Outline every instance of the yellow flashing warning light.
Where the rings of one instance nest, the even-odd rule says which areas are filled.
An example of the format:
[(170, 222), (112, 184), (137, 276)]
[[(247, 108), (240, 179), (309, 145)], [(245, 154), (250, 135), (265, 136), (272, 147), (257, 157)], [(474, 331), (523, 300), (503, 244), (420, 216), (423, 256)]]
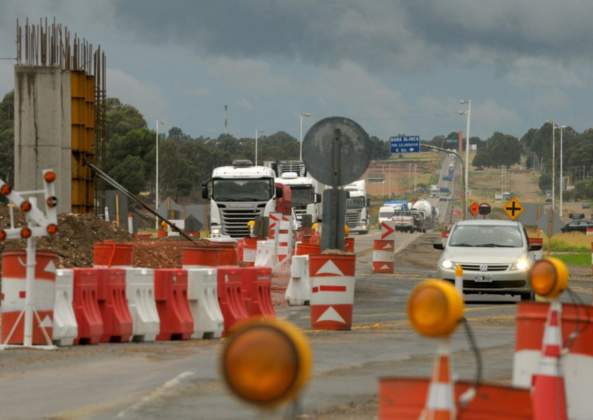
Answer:
[(350, 232), (350, 229), (348, 225), (346, 223), (344, 226), (344, 232), (345, 236), (348, 236)]
[(460, 294), (452, 284), (442, 280), (432, 279), (428, 279), (423, 282), (414, 288), (408, 300), (408, 316), (411, 323), (414, 328), (419, 334), (430, 337), (447, 337), (454, 331), (463, 316), (464, 310), (464, 303)]
[(245, 401), (261, 407), (273, 407), (296, 397), (308, 380), (311, 372), (312, 362), (312, 352), (307, 338), (303, 332), (291, 323), (277, 319), (257, 319), (248, 321), (239, 325), (225, 342), (221, 359), (222, 374), (227, 385), (235, 395)]
[(256, 224), (255, 220), (251, 220), (247, 222), (247, 227), (250, 229), (254, 229)]
[(463, 269), (461, 265), (460, 264), (456, 264), (455, 269), (455, 276), (458, 277), (463, 277)]
[(552, 257), (548, 257), (534, 263), (529, 273), (529, 279), (532, 290), (538, 295), (548, 298), (557, 298), (568, 286), (568, 270), (565, 264), (559, 259)]
[(315, 223), (312, 225), (312, 229), (314, 232), (318, 232), (319, 228), (319, 223), (317, 223), (319, 222)]

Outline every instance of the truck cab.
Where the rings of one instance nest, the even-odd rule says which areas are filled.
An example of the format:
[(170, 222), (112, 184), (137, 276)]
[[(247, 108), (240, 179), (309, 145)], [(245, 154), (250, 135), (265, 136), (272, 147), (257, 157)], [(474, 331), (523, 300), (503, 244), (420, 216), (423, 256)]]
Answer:
[(368, 233), (369, 227), (368, 209), (369, 203), (369, 199), (367, 198), (366, 185), (365, 180), (359, 180), (345, 186), (344, 190), (349, 194), (346, 203), (346, 223), (351, 232), (356, 232), (360, 234), (364, 234)]
[(202, 185), (202, 197), (210, 200), (210, 231), (212, 236), (229, 236), (235, 238), (245, 237), (249, 235), (248, 222), (262, 216), (267, 216), (276, 210), (276, 198), (283, 194), (275, 186), (275, 175), (273, 169), (262, 166), (253, 166), (250, 160), (236, 160), (232, 165), (220, 167), (214, 169), (210, 180)]

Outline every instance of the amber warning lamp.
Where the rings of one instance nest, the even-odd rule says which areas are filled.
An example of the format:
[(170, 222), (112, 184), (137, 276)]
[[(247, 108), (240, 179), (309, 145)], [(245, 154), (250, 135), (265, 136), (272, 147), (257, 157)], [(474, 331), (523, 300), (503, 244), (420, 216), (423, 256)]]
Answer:
[(221, 368), (223, 377), (231, 392), (242, 400), (263, 408), (272, 408), (296, 398), (308, 380), (311, 372), (312, 362), (312, 355), (308, 339), (302, 331), (289, 322), (276, 319), (257, 319), (238, 325), (225, 342), (221, 359)]

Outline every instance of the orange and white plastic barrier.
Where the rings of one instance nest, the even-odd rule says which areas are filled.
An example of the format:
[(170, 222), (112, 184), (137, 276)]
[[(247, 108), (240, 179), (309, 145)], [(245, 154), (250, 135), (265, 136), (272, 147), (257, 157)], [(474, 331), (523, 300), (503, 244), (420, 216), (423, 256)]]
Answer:
[(309, 255), (292, 255), (291, 273), (289, 282), (285, 294), (285, 299), (290, 306), (306, 305), (311, 300), (311, 285), (309, 277)]
[(394, 273), (394, 240), (373, 240), (372, 265), (372, 269), (373, 273), (379, 273), (390, 274)]
[(217, 338), (221, 337), (224, 329), (224, 321), (218, 300), (217, 283), (217, 273), (216, 269), (208, 268), (187, 268), (188, 276), (188, 298), (191, 311), (194, 322), (194, 331), (191, 338)]
[(433, 368), (432, 378), (429, 386), (426, 404), (423, 412), (420, 417), (426, 419), (452, 420), (456, 418), (456, 406), (454, 398), (454, 387), (451, 372), (451, 365), (449, 344), (446, 340), (440, 343)]
[[(0, 344), (24, 344), (25, 328), (25, 302), (27, 293), (26, 286), (26, 251), (7, 251), (2, 254), (2, 273), (0, 309), (2, 316), (1, 335)], [(56, 262), (56, 255), (50, 252), (36, 251), (35, 279), (32, 292), (34, 309), (32, 336), (32, 345), (47, 345), (52, 344), (55, 296)]]
[(78, 330), (76, 318), (73, 309), (73, 271), (70, 269), (58, 269), (56, 275), (55, 289), (54, 320), (52, 341), (57, 345), (64, 346), (72, 345), (74, 340), (78, 334)]
[(238, 241), (238, 247), (240, 260), (244, 266), (254, 266), (255, 264), (257, 249), (257, 243), (258, 239), (254, 237), (250, 237), (244, 238)]
[(160, 320), (157, 309), (155, 300), (154, 279), (154, 270), (143, 268), (125, 268), (126, 274), (126, 294), (128, 302), (128, 307), (132, 317), (133, 325), (132, 341), (146, 342), (147, 341), (155, 341), (156, 337), (160, 330)]
[(311, 325), (313, 329), (336, 330), (351, 330), (354, 300), (355, 278), (355, 255), (341, 255), (325, 254), (309, 256), (309, 275), (311, 283), (311, 296), (310, 305)]
[(260, 267), (266, 267), (275, 268), (277, 265), (275, 240), (258, 240), (257, 243), (255, 264), (253, 265)]
[(381, 222), (381, 240), (390, 241), (394, 241), (396, 238), (395, 222), (391, 221), (383, 221), (385, 222)]
[[(555, 332), (560, 334), (561, 342), (568, 344), (562, 353), (560, 361), (560, 369), (563, 373), (565, 383), (568, 418), (573, 419), (589, 419), (593, 408), (589, 391), (593, 386), (593, 306), (587, 305), (581, 305), (563, 304), (561, 314), (559, 328)], [(513, 385), (522, 388), (531, 388), (533, 383), (533, 377), (538, 370), (544, 340), (549, 340), (550, 335), (545, 339), (545, 326), (550, 305), (549, 303), (529, 302), (523, 302), (518, 305), (517, 311), (515, 349), (513, 365)]]

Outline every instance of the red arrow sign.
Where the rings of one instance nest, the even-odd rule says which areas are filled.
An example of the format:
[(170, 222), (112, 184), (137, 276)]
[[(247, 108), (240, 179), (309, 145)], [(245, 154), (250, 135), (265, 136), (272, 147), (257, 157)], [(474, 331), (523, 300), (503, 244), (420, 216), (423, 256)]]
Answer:
[(392, 223), (388, 223), (382, 222), (381, 225), (381, 240), (394, 240), (395, 238), (395, 225)]

